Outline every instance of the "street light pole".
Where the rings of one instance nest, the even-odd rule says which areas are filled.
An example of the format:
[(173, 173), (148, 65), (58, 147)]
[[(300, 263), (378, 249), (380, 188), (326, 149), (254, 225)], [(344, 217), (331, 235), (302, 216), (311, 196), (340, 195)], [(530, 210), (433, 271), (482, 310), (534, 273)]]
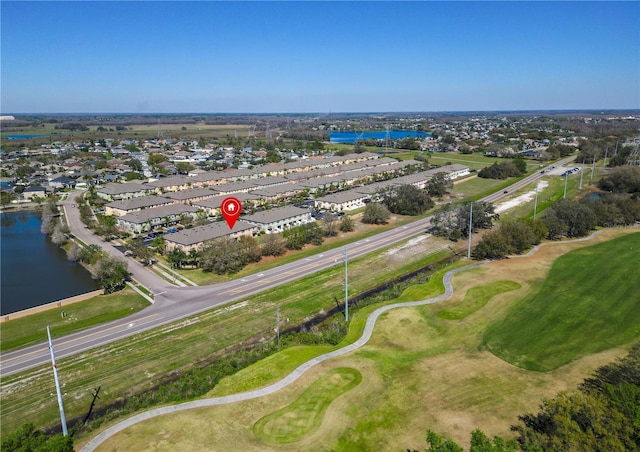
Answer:
[(348, 323), (349, 318), (348, 315), (348, 307), (349, 303), (348, 296), (348, 251), (346, 245), (345, 248), (344, 252), (345, 260), (345, 289), (344, 287), (345, 293), (345, 319)]
[(470, 212), (468, 238), (468, 243), (467, 258), (470, 258), (471, 250), (471, 242), (472, 224), (473, 208), (473, 204), (471, 201), (470, 206)]
[(563, 195), (563, 199), (567, 198), (566, 197), (567, 184), (568, 178), (568, 174), (566, 174), (565, 177), (564, 191)]
[(538, 183), (536, 182), (535, 192), (534, 205), (533, 219), (535, 222), (537, 210), (538, 190)]
[(55, 360), (54, 352), (49, 326), (47, 326), (48, 339), (53, 369), (54, 374), (54, 378), (57, 392), (57, 396), (60, 414), (62, 427), (63, 431), (63, 436), (67, 436), (67, 427), (64, 410), (61, 391), (58, 377), (57, 368), (57, 364)]

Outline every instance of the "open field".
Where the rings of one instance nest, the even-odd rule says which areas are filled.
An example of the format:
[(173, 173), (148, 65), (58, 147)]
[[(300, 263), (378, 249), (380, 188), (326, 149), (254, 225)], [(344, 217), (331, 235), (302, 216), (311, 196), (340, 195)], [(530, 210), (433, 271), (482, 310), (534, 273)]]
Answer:
[[(506, 361), (529, 370), (546, 371), (556, 369), (579, 356), (595, 353), (626, 343), (640, 336), (640, 280), (638, 276), (638, 258), (640, 250), (640, 233), (624, 236), (606, 243), (580, 249), (561, 257), (554, 263), (549, 275), (537, 291), (513, 304), (505, 318), (489, 327), (483, 341), (489, 350)], [(603, 271), (603, 263), (608, 270)]]
[[(217, 351), (240, 342), (255, 335), (260, 335), (267, 342), (273, 341), (276, 307), (280, 308), (281, 317), (294, 324), (334, 305), (334, 297), (343, 298), (343, 267), (339, 262), (335, 267), (243, 301), (194, 316), (173, 324), (111, 344), (100, 349), (58, 360), (60, 379), (66, 392), (65, 407), (68, 418), (84, 414), (90, 405), (92, 388), (102, 386), (100, 404), (107, 404), (131, 391), (140, 390), (157, 385), (159, 377), (210, 356)], [(10, 431), (26, 422), (32, 422), (37, 425), (47, 425), (57, 422), (58, 412), (55, 397), (50, 396), (53, 387), (50, 366), (43, 366), (24, 373), (2, 378), (2, 433)], [(388, 254), (387, 250), (350, 261), (349, 270), (350, 293), (354, 294), (439, 259), (450, 252), (447, 241), (430, 238), (400, 252)]]
[[(0, 350), (4, 352), (47, 340), (46, 326), (50, 326), (53, 338), (71, 333), (99, 323), (104, 323), (119, 318), (124, 317), (147, 307), (149, 303), (132, 289), (128, 288), (120, 292), (108, 295), (101, 295), (88, 300), (38, 313), (25, 317), (11, 320), (1, 325)], [(66, 317), (62, 317), (62, 311), (66, 312)]]
[[(630, 336), (601, 342), (600, 351), (584, 353), (575, 347), (569, 363), (547, 372), (530, 371), (505, 362), (481, 347), (485, 331), (492, 325), (503, 321), (520, 301), (537, 294), (552, 268), (556, 271), (555, 261), (565, 253), (577, 250), (581, 261), (600, 261), (600, 255), (590, 247), (618, 237), (637, 242), (640, 235), (628, 230), (608, 230), (589, 241), (555, 243), (542, 247), (534, 256), (498, 261), (456, 275), (452, 280), (456, 291), (452, 298), (441, 304), (391, 310), (382, 316), (369, 343), (357, 351), (314, 367), (292, 385), (273, 395), (227, 406), (187, 411), (142, 422), (116, 435), (101, 446), (98, 450), (197, 450), (206, 449), (229, 450), (357, 450), (361, 451), (425, 449), (424, 432), (429, 428), (467, 445), (470, 433), (477, 426), (490, 436), (496, 434), (511, 438), (509, 426), (517, 422), (517, 415), (535, 411), (543, 398), (554, 396), (558, 391), (572, 390), (594, 369), (625, 354), (628, 347), (640, 337), (640, 332), (631, 328)], [(255, 436), (253, 426), (263, 418), (288, 407), (290, 412), (307, 388), (334, 369), (346, 367), (359, 370), (363, 382), (335, 399), (328, 407), (319, 428), (294, 443), (275, 445)], [(470, 290), (482, 286), (490, 297), (484, 306), (470, 309), (458, 320), (447, 320), (435, 315), (444, 309), (454, 309), (470, 302), (467, 296)], [(290, 367), (281, 360), (274, 366), (276, 355), (245, 369), (244, 374), (260, 373), (263, 366), (273, 369)], [(405, 292), (401, 299), (427, 294), (431, 297), (436, 285), (431, 281)], [(367, 313), (365, 308), (354, 316), (351, 330), (358, 329)], [(608, 324), (601, 327), (610, 333), (621, 329), (618, 324)], [(570, 254), (565, 265), (575, 265), (578, 258)], [(563, 341), (564, 330), (556, 330), (557, 342)], [(505, 292), (502, 285), (507, 280), (521, 286), (510, 285)], [(237, 382), (229, 387), (242, 386), (236, 375), (228, 378)], [(290, 350), (288, 360), (296, 360), (295, 352)], [(614, 240), (602, 248), (619, 246)], [(620, 304), (630, 304), (630, 299), (621, 299)], [(289, 412), (294, 417), (301, 413)]]

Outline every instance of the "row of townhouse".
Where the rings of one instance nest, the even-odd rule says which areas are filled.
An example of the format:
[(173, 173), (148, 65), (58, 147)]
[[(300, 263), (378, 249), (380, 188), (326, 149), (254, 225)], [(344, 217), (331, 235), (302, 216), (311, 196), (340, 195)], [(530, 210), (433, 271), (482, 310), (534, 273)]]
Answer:
[(272, 209), (248, 215), (242, 215), (231, 230), (225, 222), (215, 222), (187, 229), (171, 234), (164, 235), (167, 250), (180, 249), (186, 252), (193, 250), (201, 250), (205, 242), (222, 237), (228, 237), (236, 239), (242, 236), (255, 236), (262, 233), (268, 234), (277, 233), (315, 221), (308, 210), (292, 206)]
[(465, 176), (469, 174), (469, 168), (463, 165), (457, 164), (453, 164), (396, 178), (363, 186), (317, 198), (314, 205), (318, 209), (338, 212), (354, 210), (365, 206), (367, 202), (373, 200), (375, 193), (384, 188), (402, 185), (412, 185), (421, 189), (425, 188), (429, 180), (436, 174), (441, 173), (445, 173), (450, 180)]
[[(236, 169), (220, 171), (197, 172), (190, 176), (180, 175), (163, 178), (144, 183), (134, 182), (119, 184), (109, 184), (97, 190), (97, 195), (104, 199), (109, 201), (147, 195), (153, 192), (160, 194), (196, 188), (214, 187), (235, 182), (246, 182), (251, 181), (260, 185), (286, 183), (291, 180), (298, 180), (298, 178), (291, 179), (282, 177), (289, 174), (306, 179), (321, 175), (338, 174), (344, 171), (340, 168), (346, 165), (360, 164), (366, 167), (399, 164), (395, 159), (379, 158), (376, 154), (366, 153), (338, 157), (307, 159), (302, 162), (294, 162), (283, 164), (266, 165), (250, 169)], [(248, 191), (243, 185), (235, 192)], [(344, 170), (352, 170), (351, 166)]]
[[(105, 214), (120, 217), (141, 211), (177, 204), (192, 206), (202, 210), (206, 216), (220, 218), (220, 204), (227, 196), (232, 195), (238, 198), (243, 204), (245, 211), (250, 207), (264, 207), (300, 195), (304, 196), (321, 190), (338, 191), (315, 200), (315, 207), (322, 210), (345, 211), (356, 209), (365, 205), (377, 191), (384, 187), (410, 184), (423, 189), (430, 178), (440, 172), (445, 172), (451, 180), (469, 173), (468, 167), (456, 164), (420, 172), (384, 181), (345, 190), (356, 181), (362, 182), (361, 178), (349, 178), (345, 175), (333, 177), (322, 177), (294, 184), (274, 184), (266, 188), (244, 182), (240, 182), (207, 188), (199, 188), (167, 193), (162, 196), (150, 195), (110, 202), (105, 207)], [(135, 216), (134, 219), (138, 221), (134, 226), (131, 220), (125, 225), (121, 222), (122, 228), (128, 231), (147, 231), (139, 220), (140, 216)], [(167, 226), (168, 221), (163, 222), (158, 220), (150, 224), (154, 227)]]

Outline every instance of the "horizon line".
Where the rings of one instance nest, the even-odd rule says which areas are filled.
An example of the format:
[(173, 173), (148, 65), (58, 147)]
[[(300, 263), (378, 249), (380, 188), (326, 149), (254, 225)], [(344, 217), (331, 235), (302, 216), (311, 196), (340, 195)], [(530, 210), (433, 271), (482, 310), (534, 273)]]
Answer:
[(0, 112), (0, 116), (53, 115), (134, 115), (138, 116), (149, 115), (322, 115), (329, 116), (335, 114), (434, 114), (461, 113), (507, 113), (530, 112), (600, 112), (633, 111), (640, 112), (640, 108), (564, 108), (562, 109), (506, 109), (484, 110), (411, 110), (383, 111), (336, 111), (322, 112), (318, 111), (298, 112), (215, 112), (103, 112), (24, 112), (20, 113), (10, 112)]

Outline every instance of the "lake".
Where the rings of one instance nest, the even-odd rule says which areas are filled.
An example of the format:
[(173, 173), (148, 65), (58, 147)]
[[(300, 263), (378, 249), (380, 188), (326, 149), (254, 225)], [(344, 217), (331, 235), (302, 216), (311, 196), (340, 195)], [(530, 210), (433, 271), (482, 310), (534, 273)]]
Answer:
[(31, 139), (36, 138), (47, 137), (50, 135), (46, 134), (35, 134), (31, 135), (7, 135), (5, 138), (9, 140), (16, 140)]
[(65, 251), (53, 244), (45, 235), (40, 232), (41, 222), (39, 214), (33, 211), (0, 212), (0, 314), (3, 315), (67, 298), (99, 289), (98, 285), (91, 277), (89, 272), (79, 264), (68, 261)]
[[(372, 139), (381, 140), (387, 140), (387, 133), (386, 129), (381, 131), (341, 132), (329, 132), (331, 143), (355, 143), (360, 140)], [(423, 132), (400, 130), (388, 130), (388, 136), (389, 140), (397, 140), (409, 137), (416, 138), (426, 138), (431, 136), (429, 133)]]

